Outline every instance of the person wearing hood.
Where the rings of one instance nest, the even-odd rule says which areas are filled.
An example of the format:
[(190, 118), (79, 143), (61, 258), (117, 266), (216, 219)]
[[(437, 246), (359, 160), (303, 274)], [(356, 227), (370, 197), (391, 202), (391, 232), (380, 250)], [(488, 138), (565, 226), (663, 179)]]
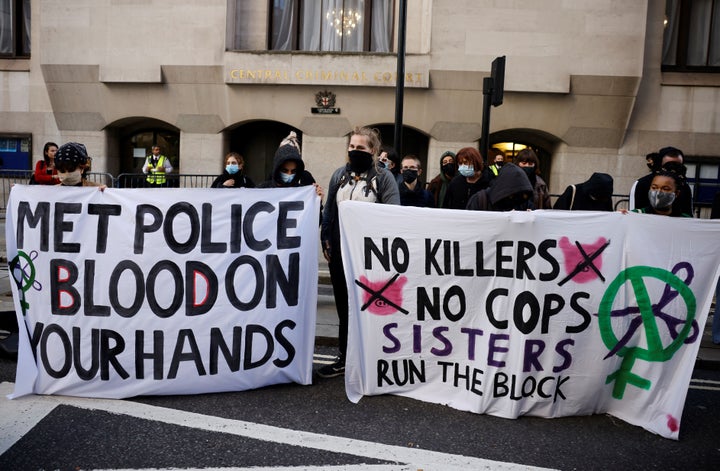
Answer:
[(454, 152), (450, 151), (445, 151), (440, 157), (440, 173), (431, 180), (427, 188), (432, 194), (434, 198), (435, 207), (440, 207), (444, 201), (449, 183), (456, 174), (457, 170), (456, 156)]
[(235, 152), (231, 152), (226, 155), (225, 162), (226, 166), (222, 174), (213, 181), (211, 188), (254, 188), (255, 184), (249, 177), (244, 174), (244, 160), (242, 156)]
[(509, 211), (513, 210), (524, 211), (534, 209), (534, 196), (533, 187), (525, 171), (513, 163), (506, 163), (499, 170), (490, 187), (479, 191), (472, 196), (468, 202), (466, 209), (471, 210), (498, 211)]
[(286, 144), (280, 146), (275, 153), (272, 172), (269, 178), (258, 186), (260, 188), (281, 188), (305, 186), (317, 183), (311, 173), (305, 169), (305, 165), (297, 146), (290, 144)]
[(612, 198), (613, 190), (613, 179), (609, 174), (596, 172), (592, 174), (588, 180), (582, 183), (568, 186), (563, 193), (554, 204), (553, 209), (570, 210), (609, 211), (613, 210)]

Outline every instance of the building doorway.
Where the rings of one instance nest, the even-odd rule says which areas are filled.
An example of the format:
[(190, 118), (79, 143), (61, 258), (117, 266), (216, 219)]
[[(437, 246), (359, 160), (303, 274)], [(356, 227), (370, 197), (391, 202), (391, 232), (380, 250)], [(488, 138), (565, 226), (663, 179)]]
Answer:
[(506, 162), (513, 162), (516, 155), (523, 149), (529, 147), (533, 149), (538, 157), (540, 164), (540, 175), (545, 182), (550, 186), (550, 173), (552, 161), (552, 154), (560, 140), (551, 134), (536, 130), (524, 129), (510, 129), (494, 133), (489, 136), (489, 143), (491, 148), (496, 148), (502, 150), (505, 154)]
[[(427, 163), (428, 155), (429, 137), (425, 134), (412, 128), (404, 126), (402, 130), (402, 153), (401, 158), (407, 155), (416, 155), (420, 160), (424, 169), (423, 176), (429, 180), (434, 176), (427, 174), (428, 162)], [(384, 145), (395, 147), (394, 142), (394, 124), (380, 124), (368, 126), (377, 129), (380, 133), (381, 140)]]
[(114, 159), (110, 158), (107, 167), (109, 172), (115, 174), (141, 174), (145, 158), (150, 152), (153, 145), (160, 145), (162, 154), (168, 158), (174, 168), (174, 174), (180, 171), (180, 132), (178, 128), (159, 120), (137, 117), (123, 119), (112, 124), (109, 128), (108, 137), (111, 141), (107, 149), (117, 149), (117, 154)]
[(245, 163), (245, 173), (257, 184), (267, 180), (273, 169), (273, 159), (280, 143), (291, 131), (295, 132), (302, 145), (302, 132), (287, 124), (274, 121), (253, 121), (235, 127), (227, 131), (228, 148), (226, 152), (237, 152), (243, 156)]

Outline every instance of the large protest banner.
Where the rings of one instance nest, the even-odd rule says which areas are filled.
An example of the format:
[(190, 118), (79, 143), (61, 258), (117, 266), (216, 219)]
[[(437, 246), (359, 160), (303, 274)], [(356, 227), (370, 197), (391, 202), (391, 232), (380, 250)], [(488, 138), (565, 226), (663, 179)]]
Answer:
[(398, 207), (346, 201), (340, 205), (343, 259), (350, 292), (349, 342), (346, 369), (347, 398), (356, 403), (364, 395), (395, 394), (446, 405), (457, 409), (509, 418), (527, 415), (551, 417), (608, 413), (666, 437), (677, 439), (685, 398), (720, 267), (720, 222), (639, 214), (551, 211), (497, 213)]
[(319, 199), (313, 188), (252, 190), (182, 189), (138, 189), (56, 188), (18, 185), (12, 189), (7, 211), (6, 230), (8, 260), (14, 282), (15, 303), (21, 335), (14, 397), (32, 393), (118, 398), (140, 395), (183, 394), (244, 390), (279, 383), (311, 384), (317, 302), (318, 234)]

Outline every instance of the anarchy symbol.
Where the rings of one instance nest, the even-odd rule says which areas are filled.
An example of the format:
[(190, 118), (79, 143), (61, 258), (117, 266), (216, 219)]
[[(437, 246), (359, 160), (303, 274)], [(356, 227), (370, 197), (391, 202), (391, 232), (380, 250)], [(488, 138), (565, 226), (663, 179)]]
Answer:
[[(606, 384), (615, 381), (612, 395), (617, 399), (622, 399), (625, 389), (628, 384), (647, 390), (651, 385), (650, 381), (636, 374), (631, 371), (636, 359), (658, 362), (663, 362), (672, 358), (688, 337), (692, 329), (696, 313), (696, 298), (685, 282), (671, 272), (656, 267), (636, 266), (625, 270), (616, 277), (605, 292), (599, 306), (598, 318), (601, 336), (604, 343), (611, 352), (623, 358), (620, 369), (606, 377)], [(664, 283), (679, 294), (687, 309), (685, 319), (681, 321), (682, 328), (668, 345), (664, 347), (657, 323), (657, 318), (643, 278), (654, 278)], [(627, 335), (620, 339), (616, 336), (611, 324), (613, 303), (618, 296), (620, 289), (626, 282), (630, 282), (638, 307), (641, 323), (645, 333), (647, 348), (628, 346), (624, 345), (629, 339)]]

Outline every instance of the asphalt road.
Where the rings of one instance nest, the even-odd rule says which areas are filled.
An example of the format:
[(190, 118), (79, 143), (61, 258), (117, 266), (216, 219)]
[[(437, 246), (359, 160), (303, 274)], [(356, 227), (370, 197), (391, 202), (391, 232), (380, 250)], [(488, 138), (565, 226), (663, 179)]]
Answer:
[[(143, 397), (124, 401), (36, 396), (16, 400), (0, 399), (0, 470), (153, 469), (241, 469), (261, 466), (265, 469), (526, 469), (532, 467), (572, 469), (720, 469), (720, 371), (696, 369), (684, 410), (679, 441), (668, 440), (607, 415), (548, 419), (525, 417), (515, 420), (473, 414), (397, 396), (365, 397), (356, 405), (346, 399), (343, 378), (316, 380), (312, 386), (282, 385), (244, 392), (185, 396)], [(12, 390), (16, 362), (0, 358), (0, 389), (4, 395)], [(315, 358), (322, 361), (331, 350), (320, 347)], [(18, 430), (28, 430), (20, 438)]]

